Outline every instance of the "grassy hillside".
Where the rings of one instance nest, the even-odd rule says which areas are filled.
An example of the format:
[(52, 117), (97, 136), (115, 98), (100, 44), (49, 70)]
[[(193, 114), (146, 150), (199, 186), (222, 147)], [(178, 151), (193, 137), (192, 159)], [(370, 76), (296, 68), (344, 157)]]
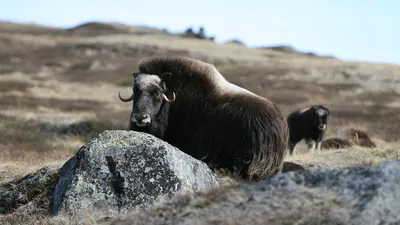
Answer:
[[(284, 160), (299, 163), (307, 168), (318, 167), (344, 167), (375, 164), (390, 159), (400, 159), (400, 105), (398, 100), (400, 93), (400, 66), (362, 62), (348, 62), (329, 57), (322, 57), (309, 53), (303, 53), (284, 46), (251, 48), (235, 43), (217, 44), (212, 41), (189, 38), (152, 28), (90, 22), (67, 29), (48, 27), (37, 25), (0, 22), (0, 183), (22, 176), (45, 165), (62, 164), (78, 150), (85, 142), (106, 129), (127, 129), (131, 105), (118, 100), (119, 90), (125, 97), (131, 92), (132, 72), (136, 70), (139, 61), (151, 56), (187, 56), (213, 63), (222, 74), (230, 81), (274, 101), (286, 115), (295, 109), (313, 104), (323, 104), (331, 110), (331, 118), (326, 137), (332, 136), (341, 129), (352, 127), (366, 131), (377, 145), (374, 149), (355, 147), (339, 150), (324, 150), (320, 152), (307, 153), (304, 142), (299, 145), (299, 155), (289, 156)], [(49, 217), (20, 212), (0, 219), (5, 224), (36, 222), (42, 224), (55, 224)], [(94, 224), (97, 216), (84, 218), (85, 224)]]
[[(228, 80), (274, 101), (286, 115), (294, 109), (318, 103), (331, 108), (332, 114), (327, 136), (332, 135), (340, 129), (350, 127), (361, 129), (367, 132), (377, 144), (378, 148), (374, 150), (354, 149), (307, 154), (306, 152), (287, 159), (302, 163), (307, 166), (323, 165), (333, 167), (357, 164), (358, 156), (363, 163), (366, 157), (373, 157), (372, 162), (398, 157), (397, 149), (400, 145), (400, 105), (398, 101), (400, 93), (400, 66), (360, 62), (347, 62), (332, 58), (300, 53), (286, 48), (249, 48), (234, 43), (224, 44), (217, 44), (212, 41), (181, 37), (177, 34), (146, 27), (134, 27), (118, 24), (88, 23), (69, 29), (53, 28), (36, 25), (1, 22), (0, 27), (0, 182), (26, 173), (45, 164), (62, 163), (71, 156), (89, 139), (105, 129), (127, 129), (131, 105), (118, 100), (118, 90), (126, 96), (130, 93), (131, 87), (132, 71), (137, 70), (137, 63), (146, 57), (162, 55), (187, 56), (213, 63)], [(336, 165), (331, 159), (341, 160)], [(341, 157), (347, 154), (355, 157)]]

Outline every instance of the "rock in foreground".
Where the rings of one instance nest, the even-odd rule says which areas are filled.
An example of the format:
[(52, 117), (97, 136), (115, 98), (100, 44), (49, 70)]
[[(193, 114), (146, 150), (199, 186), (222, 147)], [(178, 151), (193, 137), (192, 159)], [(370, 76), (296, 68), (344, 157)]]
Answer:
[(57, 182), (59, 173), (59, 166), (53, 165), (55, 166), (47, 166), (40, 169), (34, 172), (30, 173), (23, 177), (4, 184), (0, 185), (0, 214), (6, 214), (14, 212), (20, 210), (22, 212), (24, 207), (29, 207), (34, 209), (33, 214), (36, 212), (43, 211), (48, 212), (52, 196), (54, 186)]
[(213, 224), (250, 224), (254, 225), (269, 224), (336, 224), (400, 224), (400, 214), (398, 213), (400, 206), (400, 162), (396, 161), (368, 167), (362, 167), (346, 169), (320, 169), (280, 174), (260, 182), (229, 187), (221, 187), (208, 192), (191, 195), (177, 196), (172, 199), (159, 203), (150, 209), (134, 211), (126, 217), (115, 220), (111, 225), (137, 225), (144, 224), (148, 225), (163, 224), (179, 225), (194, 224), (198, 225)]
[(111, 216), (129, 211), (137, 207), (146, 208), (152, 205), (153, 201), (165, 196), (169, 196), (173, 194), (199, 191), (204, 189), (217, 187), (219, 183), (218, 177), (210, 170), (206, 164), (193, 158), (167, 143), (148, 134), (131, 131), (105, 131), (85, 145), (62, 167), (60, 177), (54, 191), (52, 215), (70, 215), (83, 210), (87, 210), (104, 212), (104, 216)]

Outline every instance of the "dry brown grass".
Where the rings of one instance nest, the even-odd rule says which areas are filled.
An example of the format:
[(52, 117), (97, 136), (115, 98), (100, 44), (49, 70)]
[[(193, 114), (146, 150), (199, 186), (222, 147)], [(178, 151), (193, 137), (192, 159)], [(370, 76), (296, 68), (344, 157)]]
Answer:
[[(117, 100), (118, 90), (125, 94), (131, 91), (131, 74), (140, 60), (155, 55), (177, 55), (194, 57), (214, 64), (228, 80), (274, 101), (287, 116), (294, 109), (321, 102), (332, 110), (332, 116), (327, 136), (334, 134), (337, 130), (350, 125), (368, 132), (370, 136), (389, 142), (400, 140), (400, 133), (397, 128), (399, 124), (400, 107), (396, 105), (399, 85), (397, 76), (400, 72), (400, 67), (383, 64), (344, 62), (336, 59), (316, 57), (279, 51), (271, 49), (253, 49), (238, 45), (219, 45), (212, 42), (181, 38), (156, 32), (152, 34), (139, 35), (123, 34), (108, 34), (94, 37), (65, 33), (53, 34), (61, 30), (27, 25), (14, 25), (6, 23), (0, 26), (0, 43), (7, 47), (0, 54), (0, 68), (2, 72), (0, 79), (0, 115), (16, 118), (21, 121), (34, 121), (38, 123), (65, 124), (86, 120), (95, 120), (104, 121), (122, 129), (127, 128), (130, 105)], [(3, 137), (14, 137), (2, 144), (8, 155), (24, 155), (20, 152), (37, 152), (54, 150), (53, 145), (46, 142), (42, 137), (48, 135), (35, 132), (26, 132), (38, 129), (23, 122), (9, 122), (5, 124), (10, 130)], [(72, 147), (63, 147), (60, 151), (73, 152)], [(121, 29), (129, 29), (125, 26), (111, 25)], [(24, 139), (18, 143), (17, 134)], [(69, 139), (64, 145), (68, 146)], [(64, 137), (54, 136), (60, 139)]]
[(311, 153), (306, 151), (302, 153), (291, 156), (287, 156), (285, 160), (297, 163), (307, 168), (318, 168), (322, 167), (327, 168), (344, 168), (358, 166), (378, 164), (390, 160), (400, 160), (400, 147), (392, 148), (374, 148), (372, 149), (355, 146), (350, 148), (337, 150), (327, 150), (315, 151)]
[[(6, 215), (0, 215), (0, 223), (3, 225), (15, 225), (19, 224), (30, 225), (78, 225), (76, 224), (85, 225), (103, 225), (110, 224), (110, 220), (106, 218), (102, 218), (102, 214), (98, 212), (94, 212), (89, 210), (81, 212), (78, 214), (71, 217), (62, 217), (60, 216), (52, 217), (46, 212), (35, 210), (33, 206), (29, 205), (22, 210)], [(34, 211), (34, 213), (31, 212)]]
[[(118, 91), (125, 95), (131, 92), (132, 72), (137, 70), (137, 63), (144, 58), (157, 55), (186, 56), (203, 60), (214, 64), (221, 73), (230, 81), (269, 99), (277, 104), (285, 115), (296, 109), (314, 104), (323, 104), (331, 109), (331, 118), (328, 127), (327, 136), (333, 135), (339, 129), (351, 127), (366, 131), (378, 146), (375, 150), (357, 147), (341, 150), (333, 150), (310, 153), (304, 150), (304, 143), (300, 144), (299, 153), (294, 156), (287, 156), (285, 160), (295, 162), (309, 168), (316, 167), (345, 167), (378, 163), (390, 159), (399, 159), (400, 139), (400, 106), (398, 102), (400, 86), (400, 66), (357, 62), (345, 62), (335, 59), (309, 56), (284, 52), (271, 49), (251, 49), (241, 45), (225, 44), (218, 45), (210, 41), (201, 41), (162, 34), (151, 29), (141, 28), (131, 29), (131, 34), (110, 34), (98, 36), (85, 36), (56, 29), (28, 25), (0, 23), (0, 182), (5, 182), (49, 164), (62, 164), (80, 148), (89, 138), (105, 129), (127, 129), (131, 105), (118, 101)], [(44, 130), (40, 128), (75, 123), (81, 121), (90, 121), (88, 133), (81, 135), (60, 134), (57, 130)], [(10, 216), (4, 224), (14, 224), (21, 221), (25, 224), (58, 224), (47, 217), (41, 218), (21, 213)], [(95, 224), (95, 219), (88, 218), (85, 224)], [(123, 26), (117, 29), (129, 29)], [(136, 32), (142, 35), (131, 35)]]
[(72, 156), (75, 152), (83, 143), (82, 139), (78, 137), (66, 136), (58, 136), (43, 132), (39, 129), (41, 124), (33, 120), (22, 120), (12, 117), (4, 116), (0, 115), (0, 171), (4, 171), (0, 175), (0, 182), (6, 180), (17, 178), (22, 176), (47, 164), (60, 163)]
[(27, 90), (28, 87), (30, 87), (32, 86), (28, 83), (21, 81), (1, 81), (0, 79), (0, 90), (2, 90), (2, 92), (14, 91), (16, 91), (14, 90), (23, 92)]
[(107, 218), (102, 218), (102, 214), (97, 212), (90, 211), (90, 210), (78, 213), (80, 214), (72, 217), (53, 217), (49, 216), (46, 212), (37, 212), (33, 214), (28, 213), (34, 210), (33, 206), (29, 206), (22, 211), (14, 213), (7, 215), (0, 215), (0, 221), (2, 225), (15, 225), (19, 224), (30, 225), (78, 225), (76, 224), (83, 225), (108, 225), (111, 221)]

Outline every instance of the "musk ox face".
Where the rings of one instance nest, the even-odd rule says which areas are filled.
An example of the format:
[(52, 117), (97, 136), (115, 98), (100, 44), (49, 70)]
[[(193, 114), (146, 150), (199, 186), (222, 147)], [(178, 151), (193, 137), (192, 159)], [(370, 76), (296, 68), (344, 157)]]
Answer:
[(146, 127), (150, 126), (157, 116), (161, 110), (163, 106), (164, 102), (170, 103), (174, 102), (176, 98), (175, 93), (173, 93), (173, 97), (171, 100), (166, 96), (167, 88), (165, 81), (162, 78), (170, 75), (170, 73), (163, 74), (162, 76), (140, 73), (134, 73), (133, 90), (132, 95), (128, 98), (123, 98), (119, 95), (120, 100), (126, 102), (133, 100), (133, 104), (131, 121), (138, 127)]
[(330, 114), (330, 110), (325, 107), (321, 105), (312, 105), (310, 109), (311, 111), (312, 117), (312, 122), (315, 127), (322, 131), (326, 130), (328, 117)]

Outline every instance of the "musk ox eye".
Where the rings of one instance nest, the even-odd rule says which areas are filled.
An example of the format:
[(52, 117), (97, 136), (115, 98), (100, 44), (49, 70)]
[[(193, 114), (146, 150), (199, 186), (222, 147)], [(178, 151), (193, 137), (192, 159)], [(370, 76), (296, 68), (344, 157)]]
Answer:
[(159, 97), (161, 96), (161, 92), (158, 90), (152, 90), (150, 93), (151, 95)]

